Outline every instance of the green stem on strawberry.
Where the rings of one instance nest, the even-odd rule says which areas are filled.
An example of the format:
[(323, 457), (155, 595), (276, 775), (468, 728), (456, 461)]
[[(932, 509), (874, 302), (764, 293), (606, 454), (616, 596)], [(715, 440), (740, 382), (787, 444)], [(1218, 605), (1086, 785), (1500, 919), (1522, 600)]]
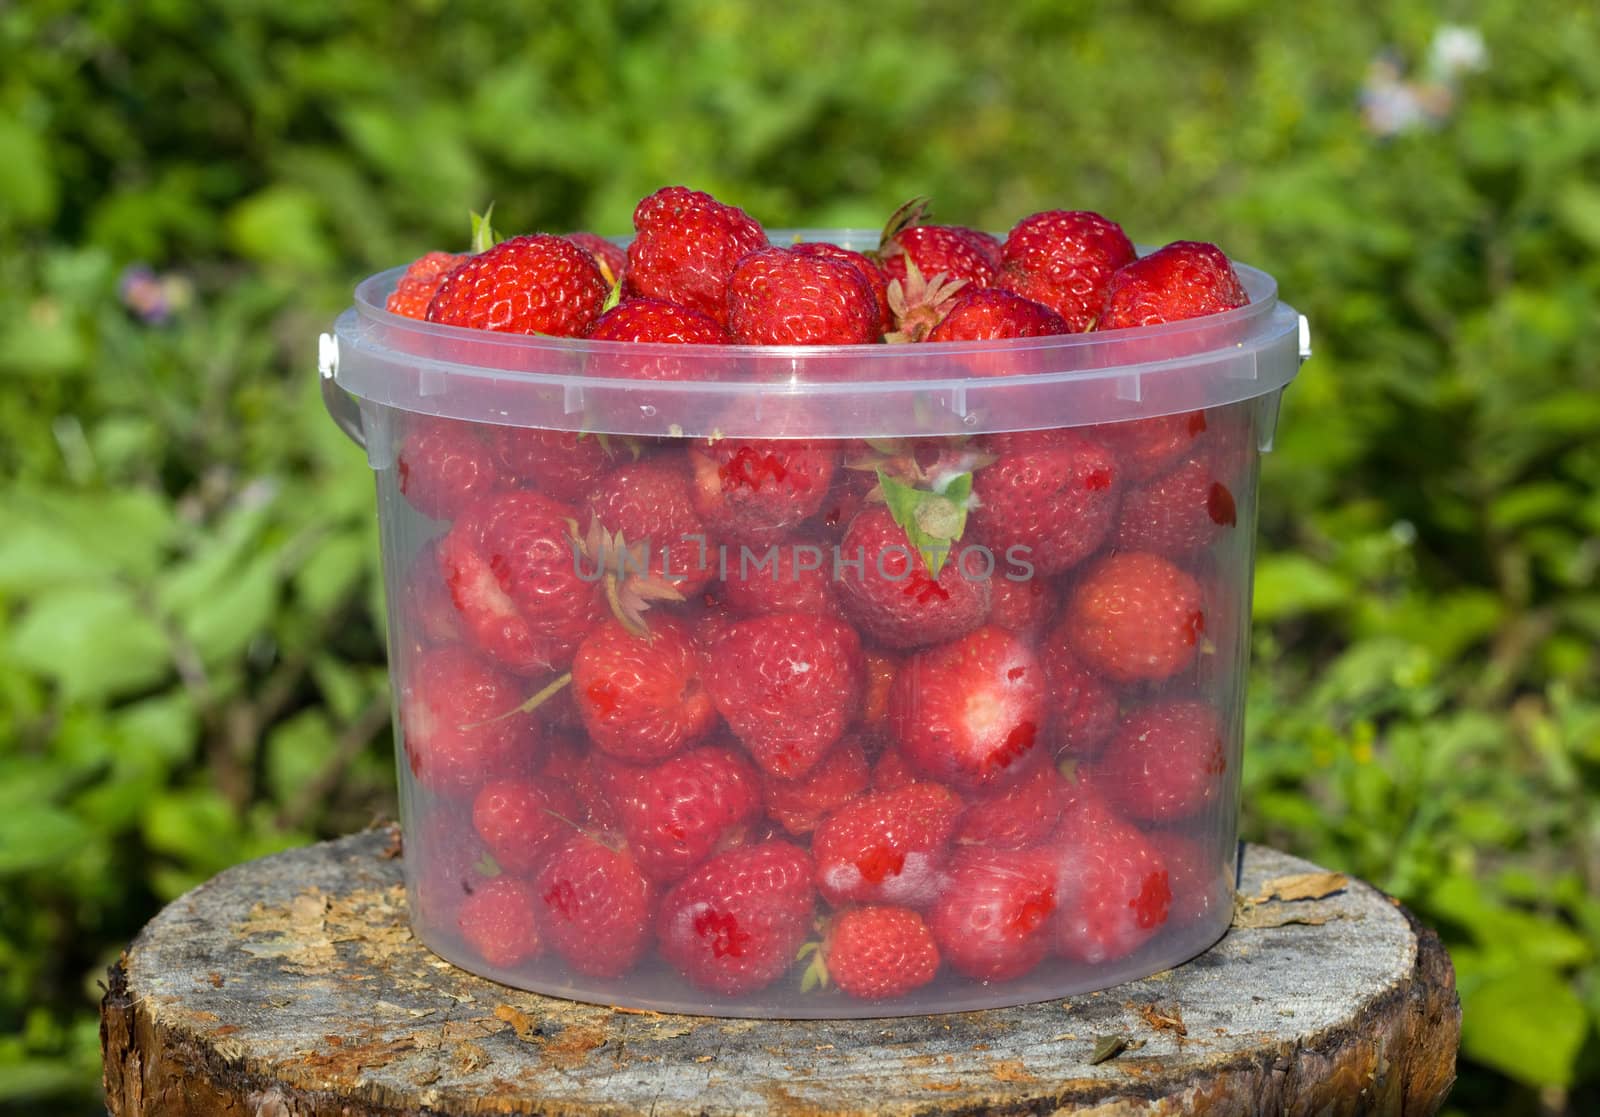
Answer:
[(821, 941), (810, 941), (801, 946), (796, 956), (797, 960), (810, 959), (801, 975), (800, 990), (802, 994), (827, 988), (830, 982), (830, 976), (827, 968), (825, 952)]
[(492, 724), (514, 716), (530, 713), (537, 709), (561, 690), (572, 682), (571, 672), (565, 672), (528, 699), (516, 707), (503, 713), (479, 722), (457, 727), (462, 730), (473, 729)]
[(896, 236), (905, 229), (924, 222), (931, 208), (931, 200), (925, 196), (916, 196), (901, 204), (889, 217), (880, 236), (878, 253)]
[(471, 212), (471, 232), (470, 251), (475, 254), (486, 251), (502, 240), (492, 227), (491, 220), (494, 204), (492, 201), (482, 214)]

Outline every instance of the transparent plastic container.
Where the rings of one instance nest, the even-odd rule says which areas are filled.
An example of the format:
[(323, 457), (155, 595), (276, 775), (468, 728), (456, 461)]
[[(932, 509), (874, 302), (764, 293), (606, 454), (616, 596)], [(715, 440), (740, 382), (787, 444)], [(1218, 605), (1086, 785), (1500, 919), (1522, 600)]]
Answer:
[[(1004, 342), (817, 348), (643, 345), (491, 334), (409, 320), (383, 309), (401, 268), (367, 278), (322, 347), (323, 394), (336, 421), (365, 447), (376, 478), (386, 580), (406, 874), (415, 934), (435, 952), (466, 969), (520, 988), (602, 1004), (713, 1015), (780, 1018), (885, 1016), (998, 1007), (1095, 990), (1174, 966), (1209, 947), (1230, 924), (1258, 459), (1270, 447), (1281, 393), (1307, 352), (1305, 326), (1264, 273), (1239, 265), (1250, 305), (1206, 319), (1158, 327)], [(955, 501), (906, 508), (906, 483), (960, 497), (969, 475), (973, 500), (963, 525)], [(871, 245), (874, 234), (804, 230), (771, 236)]]

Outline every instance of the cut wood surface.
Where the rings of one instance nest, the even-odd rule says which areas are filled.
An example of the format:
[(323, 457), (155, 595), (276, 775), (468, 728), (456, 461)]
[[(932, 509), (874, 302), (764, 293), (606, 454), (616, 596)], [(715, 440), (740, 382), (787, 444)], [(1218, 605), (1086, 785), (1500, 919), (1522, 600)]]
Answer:
[[(1322, 899), (1261, 902), (1213, 949), (1175, 970), (1099, 993), (1008, 1009), (922, 1017), (842, 1021), (751, 1021), (632, 1012), (519, 992), (467, 974), (430, 954), (408, 932), (396, 832), (379, 830), (237, 866), (173, 903), (149, 924), (111, 972), (102, 1025), (107, 1103), (113, 1115), (288, 1117), (507, 1114), (1201, 1114), (1433, 1113), (1452, 1083), (1460, 1014), (1450, 964), (1436, 937), (1390, 898), (1358, 881)], [(1287, 893), (1263, 884), (1321, 869), (1268, 848), (1246, 847), (1239, 888), (1245, 898)], [(1322, 880), (1290, 887), (1314, 893), (1338, 882)]]

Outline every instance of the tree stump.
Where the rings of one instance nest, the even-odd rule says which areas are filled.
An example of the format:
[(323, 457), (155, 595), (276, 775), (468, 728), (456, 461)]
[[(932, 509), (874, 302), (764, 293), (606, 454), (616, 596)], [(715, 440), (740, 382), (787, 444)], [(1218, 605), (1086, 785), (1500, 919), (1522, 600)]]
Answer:
[[(1018, 1008), (936, 1016), (846, 1021), (756, 1021), (665, 1015), (573, 1003), (517, 991), (468, 975), (432, 955), (409, 935), (398, 861), (398, 833), (379, 830), (237, 866), (165, 908), (112, 969), (102, 1017), (105, 1089), (113, 1115), (284, 1117), (516, 1114), (1260, 1114), (1433, 1113), (1452, 1084), (1460, 1014), (1450, 963), (1437, 938), (1394, 901), (1359, 881), (1322, 900), (1259, 904), (1210, 951), (1174, 970), (1111, 990)], [(1241, 895), (1253, 896), (1264, 880), (1318, 870), (1270, 848), (1248, 847), (1242, 859)]]

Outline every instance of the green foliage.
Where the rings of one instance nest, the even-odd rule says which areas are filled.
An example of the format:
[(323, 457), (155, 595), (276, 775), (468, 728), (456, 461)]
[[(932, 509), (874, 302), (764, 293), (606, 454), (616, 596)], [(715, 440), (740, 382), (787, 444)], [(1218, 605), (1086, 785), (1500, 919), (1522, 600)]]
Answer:
[[(360, 455), (322, 415), (311, 371), (315, 340), (362, 273), (466, 240), (465, 211), (494, 199), (502, 227), (625, 231), (635, 199), (667, 181), (708, 188), (773, 224), (874, 226), (903, 198), (927, 192), (944, 216), (1000, 228), (1038, 207), (1094, 207), (1119, 218), (1140, 243), (1201, 236), (1270, 271), (1313, 323), (1317, 355), (1287, 395), (1277, 449), (1265, 466), (1244, 817), (1248, 834), (1374, 879), (1439, 927), (1457, 964), (1467, 1020), (1458, 1110), (1583, 1112), (1596, 1107), (1600, 921), (1600, 665), (1600, 317), (1600, 30), (1593, 10), (1549, 0), (1483, 0), (1450, 8), (1482, 31), (1491, 56), (1443, 121), (1382, 138), (1363, 126), (1357, 98), (1369, 66), (1386, 47), (1415, 64), (1439, 26), (1437, 4), (1284, 5), (1255, 0), (1154, 0), (1134, 5), (747, 5), (728, 0), (626, 0), (590, 5), (199, 3), (42, 0), (0, 8), (0, 534), (0, 1109), (95, 1112), (94, 977), (158, 904), (231, 862), (365, 823), (391, 803), (380, 599), (370, 481)], [(147, 324), (117, 294), (127, 266), (144, 262), (172, 320)]]

